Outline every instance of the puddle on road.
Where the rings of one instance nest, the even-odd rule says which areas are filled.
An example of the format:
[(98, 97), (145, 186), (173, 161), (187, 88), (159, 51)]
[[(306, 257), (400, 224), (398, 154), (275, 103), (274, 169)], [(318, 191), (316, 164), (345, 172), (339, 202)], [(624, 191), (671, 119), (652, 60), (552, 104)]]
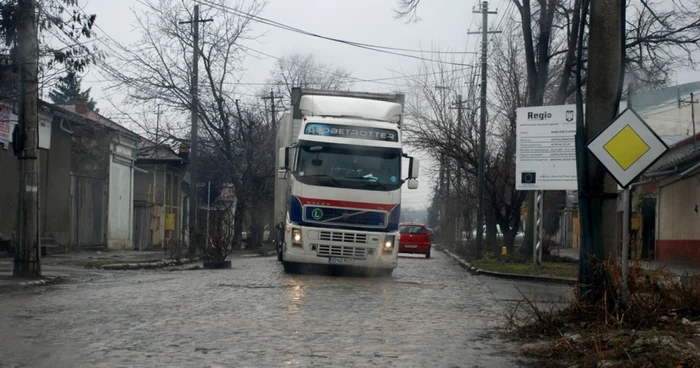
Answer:
[(296, 285), (285, 285), (263, 284), (231, 284), (221, 283), (216, 286), (219, 287), (236, 288), (257, 289), (283, 289), (292, 288)]

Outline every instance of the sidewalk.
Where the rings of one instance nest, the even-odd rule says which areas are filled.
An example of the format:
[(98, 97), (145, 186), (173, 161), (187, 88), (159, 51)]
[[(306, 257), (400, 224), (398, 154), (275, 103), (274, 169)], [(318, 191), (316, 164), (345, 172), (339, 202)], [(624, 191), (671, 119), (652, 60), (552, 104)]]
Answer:
[(42, 286), (67, 280), (76, 281), (94, 278), (97, 272), (108, 269), (114, 270), (152, 268), (163, 267), (174, 265), (174, 261), (169, 259), (162, 251), (151, 252), (141, 251), (87, 251), (45, 256), (41, 257), (42, 279), (21, 279), (13, 278), (14, 258), (4, 253), (0, 253), (0, 291), (9, 290), (32, 286)]
[[(644, 269), (650, 270), (657, 269), (664, 266), (668, 271), (677, 276), (687, 276), (700, 275), (700, 265), (687, 263), (675, 263), (656, 261), (642, 261), (641, 264)], [(560, 249), (556, 249), (551, 253), (554, 255), (558, 255), (562, 257), (572, 259), (577, 261), (579, 260), (580, 250), (571, 248), (562, 248)]]

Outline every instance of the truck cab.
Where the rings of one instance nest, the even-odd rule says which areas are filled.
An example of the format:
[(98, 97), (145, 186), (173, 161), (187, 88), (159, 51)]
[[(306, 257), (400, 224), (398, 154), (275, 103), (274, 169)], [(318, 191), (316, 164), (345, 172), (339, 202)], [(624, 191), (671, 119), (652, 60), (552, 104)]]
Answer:
[[(308, 94), (299, 98), (298, 109), (303, 113), (296, 129), (280, 126), (280, 131), (297, 136), (292, 145), (278, 147), (278, 179), (287, 184), (276, 186), (279, 191), (279, 206), (286, 200), (283, 210), (284, 218), (279, 221), (278, 259), (283, 262), (286, 272), (295, 271), (301, 264), (322, 264), (379, 269), (388, 274), (398, 265), (399, 223), (401, 204), (401, 190), (404, 183), (410, 189), (417, 188), (419, 161), (403, 153), (400, 125), (402, 104), (345, 96), (328, 96)], [(405, 158), (409, 161), (408, 172), (404, 172), (401, 164)], [(281, 124), (295, 125), (290, 115)]]

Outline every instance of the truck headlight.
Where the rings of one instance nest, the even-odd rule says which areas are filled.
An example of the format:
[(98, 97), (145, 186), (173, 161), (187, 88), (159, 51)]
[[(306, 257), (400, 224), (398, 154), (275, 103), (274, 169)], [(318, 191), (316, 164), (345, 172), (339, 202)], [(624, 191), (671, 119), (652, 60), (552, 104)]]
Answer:
[(299, 229), (293, 229), (292, 234), (292, 240), (293, 244), (301, 244), (302, 242), (302, 237), (301, 230)]
[(394, 236), (389, 236), (387, 237), (386, 237), (382, 247), (382, 250), (385, 252), (391, 252), (393, 251), (395, 238)]

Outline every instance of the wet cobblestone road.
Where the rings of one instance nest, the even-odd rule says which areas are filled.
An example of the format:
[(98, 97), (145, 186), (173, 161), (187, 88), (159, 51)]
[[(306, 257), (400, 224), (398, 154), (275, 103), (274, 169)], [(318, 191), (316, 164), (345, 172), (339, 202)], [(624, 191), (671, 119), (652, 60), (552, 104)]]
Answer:
[(497, 334), (506, 301), (510, 299), (509, 284), (499, 280), (495, 292), (489, 278), (471, 276), (441, 252), (434, 252), (431, 259), (402, 257), (393, 278), (334, 277), (322, 274), (286, 275), (275, 258), (236, 258), (230, 270), (131, 271), (91, 273), (92, 281), (49, 286), (0, 296), (0, 367), (147, 367), (166, 366), (189, 367), (377, 366), (384, 367), (493, 367), (517, 366), (517, 346), (499, 339)]

